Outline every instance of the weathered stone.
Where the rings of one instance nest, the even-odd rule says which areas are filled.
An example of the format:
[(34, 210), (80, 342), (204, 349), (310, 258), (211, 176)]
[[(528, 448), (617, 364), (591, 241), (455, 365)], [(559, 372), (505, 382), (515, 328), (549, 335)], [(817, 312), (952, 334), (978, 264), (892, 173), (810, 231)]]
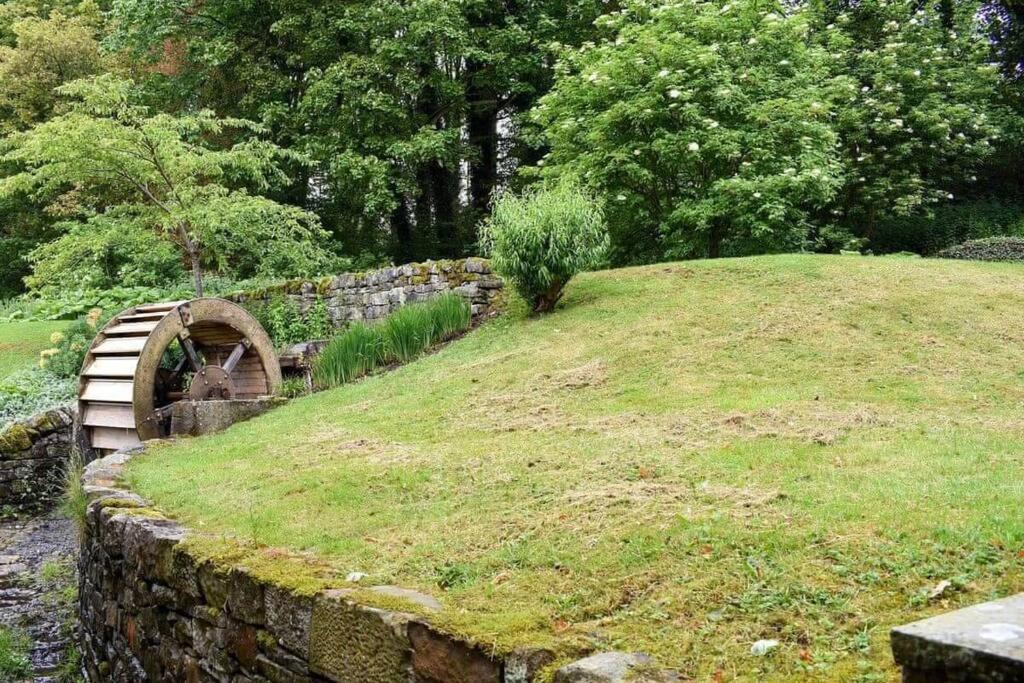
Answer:
[(555, 661), (556, 656), (552, 651), (539, 648), (520, 648), (505, 657), (504, 674), (504, 683), (529, 683), (534, 680), (541, 670)]
[(247, 420), (281, 404), (281, 399), (268, 398), (200, 401), (179, 401), (173, 404), (172, 408), (170, 433), (174, 435), (182, 435), (197, 436), (219, 432), (236, 423)]
[(310, 636), (309, 659), (311, 671), (339, 683), (384, 682), (407, 679), (410, 666), (409, 643), (404, 630), (409, 616), (357, 605), (345, 599), (349, 591), (327, 591), (315, 600)]
[(891, 633), (891, 643), (894, 659), (903, 669), (903, 680), (909, 683), (975, 681), (981, 683), (1024, 681), (1024, 592), (1014, 596), (980, 604), (894, 628)]
[(267, 630), (287, 649), (301, 658), (308, 658), (310, 629), (313, 609), (313, 600), (310, 596), (300, 595), (281, 587), (268, 586), (265, 591), (265, 614)]
[(555, 674), (554, 683), (623, 683), (632, 678), (627, 678), (636, 668), (651, 665), (650, 657), (641, 653), (613, 652), (604, 652), (587, 657), (560, 668)]
[(429, 611), (435, 612), (443, 610), (441, 603), (431, 596), (425, 594), (417, 591), (394, 586), (385, 585), (383, 586), (375, 586), (369, 589), (379, 594), (404, 600), (419, 606)]
[(408, 633), (413, 648), (412, 661), (414, 671), (420, 678), (448, 683), (501, 683), (501, 665), (480, 650), (435, 630), (425, 623), (415, 621), (408, 624)]

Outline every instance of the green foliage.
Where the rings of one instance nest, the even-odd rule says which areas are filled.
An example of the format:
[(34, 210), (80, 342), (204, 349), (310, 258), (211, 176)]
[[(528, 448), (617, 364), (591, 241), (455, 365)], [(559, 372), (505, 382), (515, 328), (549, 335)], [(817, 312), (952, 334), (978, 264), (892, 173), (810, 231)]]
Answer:
[(1000, 261), (1019, 262), (1024, 261), (1024, 237), (992, 237), (983, 239), (968, 241), (960, 245), (945, 249), (936, 254), (941, 258), (988, 261)]
[(461, 297), (454, 294), (446, 294), (426, 301), (404, 305), (378, 324), (355, 323), (332, 339), (314, 362), (314, 380), (319, 387), (328, 388), (352, 381), (387, 363), (406, 363), (412, 361), (433, 345), (450, 339), (468, 329), (472, 323), (470, 305)]
[(282, 294), (275, 294), (269, 300), (247, 302), (244, 306), (260, 323), (267, 332), (276, 346), (281, 348), (301, 342), (327, 339), (332, 335), (334, 328), (324, 301), (319, 298), (304, 314), (296, 301)]
[(283, 378), (280, 390), (280, 395), (286, 398), (295, 398), (300, 397), (309, 393), (305, 378), (300, 376), (292, 376)]
[(43, 411), (73, 402), (77, 395), (77, 380), (59, 377), (45, 370), (38, 368), (30, 368), (10, 375), (5, 379), (0, 380), (0, 430), (11, 422), (26, 418)]
[(601, 207), (594, 198), (568, 181), (528, 190), (520, 195), (503, 194), (495, 204), (492, 216), (482, 229), (482, 242), (490, 253), (496, 270), (509, 278), (517, 290), (536, 312), (551, 311), (561, 296), (565, 286), (576, 273), (595, 267), (602, 262), (609, 241)]
[(800, 248), (806, 236), (810, 213), (836, 195), (842, 172), (834, 151), (838, 139), (830, 124), (829, 53), (809, 41), (810, 17), (803, 12), (789, 12), (772, 0), (741, 0), (728, 3), (687, 1), (653, 5), (637, 0), (599, 20), (610, 39), (564, 54), (555, 86), (535, 110), (535, 121), (543, 128), (551, 148), (542, 168), (545, 175), (578, 177), (606, 199), (606, 211), (612, 231), (614, 260), (624, 262), (654, 258), (735, 254)]
[(25, 297), (11, 303), (5, 316), (0, 317), (0, 322), (19, 320), (62, 320), (76, 318), (98, 308), (111, 314), (139, 304), (167, 300), (188, 299), (190, 292), (187, 286), (179, 286), (171, 290), (149, 287), (124, 287), (116, 286), (105, 289), (72, 289), (60, 291), (49, 290), (45, 299)]
[(74, 448), (66, 464), (64, 472), (64, 491), (61, 503), (61, 509), (65, 516), (74, 521), (80, 534), (84, 533), (89, 499), (84, 489), (82, 478), (84, 467), (78, 448)]
[(97, 290), (121, 287), (169, 288), (184, 281), (186, 274), (179, 251), (174, 245), (153, 231), (147, 214), (120, 207), (79, 223), (71, 222), (58, 225), (66, 231), (59, 239), (42, 244), (27, 257), (33, 269), (25, 283), (39, 295), (50, 297), (71, 290)]
[(958, 191), (970, 189), (983, 162), (990, 156), (1003, 135), (1002, 124), (1007, 112), (999, 101), (1000, 79), (997, 66), (990, 61), (990, 45), (976, 27), (978, 2), (956, 3), (952, 15), (938, 3), (880, 0), (866, 0), (842, 12), (821, 30), (820, 39), (834, 57), (831, 68), (836, 89), (832, 104), (835, 129), (840, 136), (846, 179), (834, 214), (871, 238), (879, 220), (918, 214), (957, 197)]
[(406, 363), (412, 360), (433, 343), (435, 330), (432, 312), (428, 304), (410, 304), (402, 307), (390, 315), (381, 325), (387, 359), (399, 363)]
[[(68, 83), (58, 90), (70, 99), (67, 112), (9, 138), (9, 149), (0, 160), (21, 170), (0, 181), (0, 198), (30, 192), (49, 201), (52, 209), (83, 216), (83, 228), (106, 232), (118, 225), (137, 233), (142, 226), (175, 246), (190, 260), (197, 295), (202, 293), (202, 268), (209, 267), (234, 277), (303, 275), (318, 271), (327, 265), (328, 255), (318, 242), (325, 236), (315, 216), (296, 207), (279, 204), (263, 196), (250, 194), (246, 186), (265, 192), (288, 181), (281, 166), (283, 160), (299, 161), (296, 157), (259, 138), (260, 127), (247, 120), (217, 118), (210, 110), (178, 115), (156, 113), (140, 102), (141, 95), (135, 83), (108, 75)], [(53, 249), (62, 252), (78, 249), (82, 239), (73, 233), (58, 240), (44, 255), (54, 259)], [(228, 147), (214, 142), (237, 133), (250, 133), (250, 138)]]
[(380, 327), (360, 322), (356, 322), (343, 332), (334, 337), (317, 357), (314, 364), (314, 377), (317, 385), (322, 388), (337, 386), (354, 380), (370, 372), (382, 364), (385, 356), (385, 344)]
[(28, 654), (31, 647), (31, 640), (24, 634), (7, 627), (0, 626), (0, 680), (6, 680), (15, 681), (29, 678), (32, 674), (32, 667)]
[(472, 308), (465, 298), (453, 293), (446, 293), (429, 301), (427, 305), (430, 311), (433, 324), (432, 338), (437, 341), (443, 341), (451, 338), (465, 331), (470, 327), (472, 320)]
[(74, 322), (61, 332), (55, 332), (51, 339), (55, 346), (40, 353), (40, 366), (58, 377), (65, 378), (76, 378), (81, 370), (87, 352), (97, 332), (110, 316), (104, 316), (101, 309), (95, 308), (90, 314)]
[(1024, 202), (983, 199), (958, 201), (940, 205), (930, 212), (904, 217), (896, 217), (880, 222), (869, 246), (877, 253), (908, 251), (928, 255), (969, 240), (1000, 236), (1024, 236)]
[(28, 15), (18, 18), (10, 24), (13, 46), (0, 45), (0, 133), (23, 129), (48, 118), (56, 106), (58, 99), (55, 89), (73, 80), (101, 72), (110, 66), (101, 54), (98, 36), (100, 25), (100, 14), (97, 5), (87, 2), (80, 5), (71, 16), (57, 9), (45, 17)]

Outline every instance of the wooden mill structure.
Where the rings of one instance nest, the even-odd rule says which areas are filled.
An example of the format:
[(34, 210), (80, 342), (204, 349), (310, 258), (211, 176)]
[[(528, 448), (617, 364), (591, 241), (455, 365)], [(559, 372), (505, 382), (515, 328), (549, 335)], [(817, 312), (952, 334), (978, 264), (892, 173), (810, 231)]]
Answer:
[(79, 380), (79, 415), (89, 443), (95, 450), (108, 451), (138, 445), (143, 441), (168, 435), (173, 403), (182, 400), (252, 399), (277, 393), (281, 382), (281, 371), (272, 342), (257, 320), (242, 308), (221, 298), (201, 298), (192, 300), (142, 305), (125, 310), (113, 318), (97, 335), (87, 353)]

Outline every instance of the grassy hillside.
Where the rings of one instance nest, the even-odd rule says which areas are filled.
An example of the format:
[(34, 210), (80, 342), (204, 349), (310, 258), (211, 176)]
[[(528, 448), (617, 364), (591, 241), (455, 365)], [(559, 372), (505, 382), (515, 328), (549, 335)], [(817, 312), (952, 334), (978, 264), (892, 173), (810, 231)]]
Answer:
[(43, 322), (22, 322), (0, 323), (0, 381), (15, 371), (38, 362), (39, 352), (52, 346), (49, 338), (53, 332), (63, 329), (67, 324), (66, 322), (41, 321)]
[[(1024, 517), (1020, 513), (1024, 456), (1024, 266), (891, 258), (789, 256), (660, 265), (584, 275), (573, 282), (560, 310), (547, 318), (494, 322), (430, 357), (392, 373), (301, 400), (220, 435), (158, 448), (131, 466), (132, 483), (161, 507), (209, 535), (196, 545), (215, 547), (229, 535), (272, 565), (324, 566), (339, 584), (350, 570), (368, 573), (367, 583), (394, 583), (431, 592), (446, 604), (445, 624), (502, 648), (521, 642), (646, 651), (693, 677), (780, 679), (801, 675), (833, 680), (885, 680), (895, 677), (886, 640), (889, 626), (952, 607), (1024, 589)], [(753, 641), (778, 638), (782, 647), (766, 658), (749, 654)], [(942, 595), (928, 596), (943, 579), (953, 583)]]

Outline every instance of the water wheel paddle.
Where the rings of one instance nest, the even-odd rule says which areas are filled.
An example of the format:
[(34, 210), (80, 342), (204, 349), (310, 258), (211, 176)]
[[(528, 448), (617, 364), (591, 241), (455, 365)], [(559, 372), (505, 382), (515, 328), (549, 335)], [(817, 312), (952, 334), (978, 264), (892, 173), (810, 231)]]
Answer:
[(281, 384), (281, 371), (273, 344), (257, 320), (242, 308), (221, 298), (203, 298), (191, 300), (135, 306), (117, 315), (98, 333), (86, 355), (79, 381), (79, 411), (89, 444), (96, 450), (109, 451), (136, 445), (148, 439), (163, 437), (168, 433), (172, 405), (179, 400), (251, 399), (276, 393)]

